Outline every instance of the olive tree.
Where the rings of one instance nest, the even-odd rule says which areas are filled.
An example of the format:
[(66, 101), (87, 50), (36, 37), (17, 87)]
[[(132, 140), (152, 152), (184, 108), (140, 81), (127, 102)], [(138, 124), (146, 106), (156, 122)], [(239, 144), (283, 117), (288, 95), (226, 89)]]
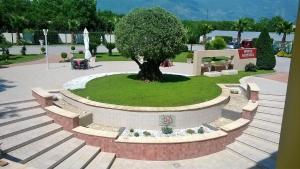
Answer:
[[(184, 43), (185, 39), (185, 33), (184, 28), (181, 22), (175, 16), (168, 12), (160, 8), (152, 8), (150, 9), (137, 9), (130, 13), (126, 16), (121, 19), (117, 24), (115, 30), (116, 42), (116, 46), (119, 51), (125, 56), (131, 59), (137, 63), (140, 69), (138, 74), (138, 78), (142, 80), (157, 81), (162, 81), (163, 76), (159, 68), (160, 64), (165, 60), (169, 58), (174, 58), (175, 56), (180, 50)], [(140, 62), (139, 57), (143, 57), (143, 62)]]

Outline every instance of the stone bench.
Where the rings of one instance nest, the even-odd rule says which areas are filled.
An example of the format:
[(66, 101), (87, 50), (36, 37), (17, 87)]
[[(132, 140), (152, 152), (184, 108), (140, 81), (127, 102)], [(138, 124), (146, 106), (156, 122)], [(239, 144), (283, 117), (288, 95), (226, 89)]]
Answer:
[(258, 101), (259, 99), (259, 94), (260, 88), (256, 85), (258, 84), (252, 83), (248, 83), (247, 86), (247, 95), (249, 100)]
[(115, 140), (119, 136), (119, 132), (108, 131), (98, 130), (81, 126), (79, 126), (71, 130), (76, 136), (76, 137), (85, 141), (89, 145), (100, 147), (103, 150), (101, 151), (110, 152), (115, 152), (116, 147)]
[(41, 88), (35, 88), (31, 89), (32, 91), (32, 95), (41, 106), (41, 107), (45, 108), (45, 107), (53, 105), (54, 95), (53, 95), (46, 91)]
[(258, 102), (256, 101), (252, 102), (254, 101), (249, 101), (247, 105), (244, 107), (243, 108), (242, 114), (242, 118), (250, 120), (253, 120), (253, 118), (257, 110), (258, 106)]
[(227, 137), (226, 144), (230, 144), (234, 142), (236, 138), (240, 136), (242, 133), (247, 127), (250, 121), (251, 120), (241, 118), (233, 122), (226, 125), (219, 127), (222, 128), (220, 129), (224, 131), (228, 134)]
[(49, 107), (45, 107), (45, 109), (47, 113), (47, 115), (53, 119), (55, 123), (59, 124), (60, 125), (66, 130), (70, 131), (74, 128), (78, 126), (79, 126), (79, 114), (74, 113), (60, 108), (56, 106), (47, 106)]

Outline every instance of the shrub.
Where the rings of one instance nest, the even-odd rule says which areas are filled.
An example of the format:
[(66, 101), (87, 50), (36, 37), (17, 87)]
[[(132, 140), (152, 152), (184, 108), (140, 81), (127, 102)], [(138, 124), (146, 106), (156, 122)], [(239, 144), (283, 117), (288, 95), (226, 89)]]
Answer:
[(107, 42), (106, 44), (105, 42), (105, 47), (107, 48), (109, 52), (108, 53), (110, 57), (112, 54), (112, 50), (116, 47), (115, 43), (111, 43)]
[(275, 66), (276, 65), (276, 61), (275, 57), (273, 53), (272, 43), (272, 39), (271, 39), (267, 30), (263, 30), (256, 42), (257, 54), (257, 64), (256, 64), (258, 69), (268, 70), (272, 70)]
[(135, 137), (139, 137), (139, 133), (137, 132), (135, 132), (134, 135)]
[(79, 52), (79, 54), (83, 54), (84, 53), (81, 49)]
[(225, 49), (226, 47), (226, 43), (223, 38), (219, 37), (216, 37), (215, 39), (211, 41), (206, 43), (205, 46), (205, 50), (218, 50)]
[(224, 39), (225, 42), (228, 43), (233, 41), (233, 38), (230, 36), (217, 36), (215, 37)]
[(27, 51), (26, 46), (22, 46), (21, 50), (21, 54), (24, 55), (26, 55), (26, 49)]
[(65, 60), (67, 57), (67, 53), (63, 52), (61, 53), (61, 57), (65, 62)]
[(193, 57), (193, 53), (188, 53), (187, 56), (187, 58), (192, 59)]
[(211, 43), (209, 42), (208, 41), (205, 45), (205, 50), (212, 50), (213, 49)]
[(276, 55), (280, 57), (291, 57), (291, 54), (286, 53), (288, 52), (283, 51), (279, 51)]
[(173, 133), (173, 129), (171, 127), (165, 126), (161, 128), (163, 134), (172, 134)]
[(189, 50), (187, 45), (183, 44), (181, 48), (181, 52), (188, 52)]
[(145, 131), (143, 132), (144, 136), (151, 136), (151, 133), (147, 131)]
[(248, 72), (256, 72), (257, 70), (257, 68), (255, 64), (251, 63), (247, 64), (245, 67), (245, 71)]
[(201, 126), (198, 130), (199, 135), (200, 134), (203, 134), (204, 132), (204, 128), (202, 127)]
[(131, 128), (130, 131), (132, 134), (134, 131), (134, 129)]
[(226, 48), (226, 43), (223, 38), (217, 37), (215, 39), (211, 41), (212, 45), (213, 48), (217, 50), (220, 50)]
[(195, 134), (195, 131), (191, 129), (187, 129), (186, 132), (186, 133), (191, 134)]
[(46, 47), (41, 47), (41, 49), (40, 49), (42, 54), (45, 54), (46, 49), (44, 48)]
[(74, 51), (76, 49), (75, 46), (71, 46), (71, 50)]

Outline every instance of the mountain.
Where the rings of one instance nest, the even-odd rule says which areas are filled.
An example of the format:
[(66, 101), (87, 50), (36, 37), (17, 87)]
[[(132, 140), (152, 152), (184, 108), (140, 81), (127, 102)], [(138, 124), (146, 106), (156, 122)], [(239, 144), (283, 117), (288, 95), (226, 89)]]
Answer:
[(274, 16), (281, 16), (290, 21), (295, 21), (297, 16), (298, 4), (298, 0), (97, 0), (97, 10), (110, 10), (117, 13), (121, 14), (125, 14), (134, 9), (134, 8), (145, 7), (150, 7), (159, 6), (168, 10), (176, 15), (181, 19), (198, 20), (208, 19), (209, 20), (236, 20), (242, 17), (249, 17), (257, 19), (264, 17), (270, 18)]

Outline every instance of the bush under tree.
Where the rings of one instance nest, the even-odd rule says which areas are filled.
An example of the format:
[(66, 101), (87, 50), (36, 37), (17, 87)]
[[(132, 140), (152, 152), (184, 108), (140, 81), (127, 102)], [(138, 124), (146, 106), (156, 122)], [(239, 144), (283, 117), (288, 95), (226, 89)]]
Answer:
[[(184, 28), (180, 20), (178, 19), (172, 14), (160, 8), (153, 8), (149, 9), (137, 9), (130, 13), (126, 16), (121, 19), (116, 26), (115, 32), (116, 38), (116, 46), (121, 53), (125, 56), (131, 59), (137, 63), (140, 69), (138, 74), (138, 78), (142, 80), (157, 81), (161, 81), (163, 77), (162, 73), (159, 68), (160, 64), (165, 60), (169, 58), (174, 58), (176, 54), (178, 54), (184, 43), (185, 37), (185, 33)], [(144, 61), (142, 64), (139, 60), (139, 56), (142, 56)]]
[(257, 49), (257, 61), (256, 65), (258, 69), (268, 70), (272, 70), (275, 67), (276, 63), (276, 59), (274, 54), (273, 53), (272, 42), (273, 42), (269, 35), (268, 31), (267, 30), (263, 30), (265, 31), (262, 31), (259, 37), (256, 41), (256, 43), (255, 45)]
[(205, 50), (221, 50), (226, 48), (226, 43), (223, 38), (219, 37), (216, 37), (215, 39), (211, 41), (206, 43), (205, 46)]

